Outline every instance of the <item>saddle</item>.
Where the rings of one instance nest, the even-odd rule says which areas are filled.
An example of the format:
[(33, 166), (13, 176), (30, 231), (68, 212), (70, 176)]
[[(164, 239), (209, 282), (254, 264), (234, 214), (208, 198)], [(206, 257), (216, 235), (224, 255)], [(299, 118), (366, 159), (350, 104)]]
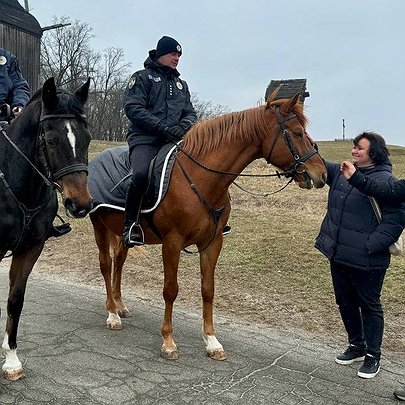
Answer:
[[(89, 162), (88, 169), (88, 183), (90, 192), (93, 198), (94, 206), (91, 213), (102, 207), (125, 211), (125, 206), (126, 194), (131, 178), (132, 172), (129, 160), (129, 150), (128, 146), (120, 146), (105, 150)], [(141, 213), (145, 214), (152, 213), (163, 199), (166, 194), (170, 180), (175, 157), (175, 152), (178, 146), (171, 144), (166, 144), (160, 150), (157, 155), (152, 161), (150, 165), (148, 179), (148, 187), (143, 199)]]

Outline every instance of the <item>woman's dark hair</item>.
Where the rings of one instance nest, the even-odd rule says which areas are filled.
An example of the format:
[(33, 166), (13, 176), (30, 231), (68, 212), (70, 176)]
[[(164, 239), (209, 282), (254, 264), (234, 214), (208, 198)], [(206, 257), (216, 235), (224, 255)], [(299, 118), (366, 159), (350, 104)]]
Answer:
[(356, 147), (360, 140), (366, 138), (370, 143), (370, 147), (368, 152), (370, 157), (375, 165), (380, 165), (387, 161), (390, 154), (387, 148), (386, 143), (383, 137), (377, 133), (371, 132), (364, 132), (361, 133), (353, 139), (353, 143)]

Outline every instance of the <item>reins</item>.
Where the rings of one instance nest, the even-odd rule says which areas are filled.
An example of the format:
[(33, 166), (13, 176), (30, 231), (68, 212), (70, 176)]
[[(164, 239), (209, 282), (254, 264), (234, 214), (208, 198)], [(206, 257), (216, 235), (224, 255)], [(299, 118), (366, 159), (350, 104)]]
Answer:
[[(252, 195), (259, 195), (263, 197), (278, 193), (286, 188), (293, 181), (293, 177), (295, 173), (305, 174), (305, 170), (301, 171), (298, 170), (300, 165), (319, 152), (314, 146), (307, 152), (303, 156), (299, 156), (292, 142), (288, 131), (285, 126), (285, 122), (296, 117), (295, 113), (290, 113), (285, 119), (279, 111), (279, 107), (275, 107), (274, 110), (279, 127), (279, 132), (275, 137), (266, 160), (270, 164), (270, 159), (278, 139), (278, 134), (281, 133), (287, 146), (291, 153), (295, 162), (294, 166), (289, 171), (279, 173), (277, 170), (275, 174), (246, 174), (234, 172), (222, 171), (208, 167), (200, 162), (192, 156), (182, 147), (180, 142), (172, 141), (177, 145), (177, 149), (184, 153), (184, 155), (197, 165), (207, 171), (223, 175), (228, 175), (238, 177), (272, 177), (276, 176), (280, 179), (282, 175), (290, 180), (282, 188), (274, 192), (262, 194), (248, 191), (233, 181), (236, 187)], [(219, 219), (225, 207), (214, 209), (207, 201), (204, 197), (198, 190), (188, 174), (183, 167), (176, 155), (176, 160), (183, 174), (190, 186), (192, 190), (196, 195), (200, 201), (207, 209), (213, 218), (215, 226), (213, 235), (205, 247), (195, 252), (191, 252), (184, 248), (183, 251), (190, 254), (203, 252), (211, 244), (215, 237), (217, 231)]]

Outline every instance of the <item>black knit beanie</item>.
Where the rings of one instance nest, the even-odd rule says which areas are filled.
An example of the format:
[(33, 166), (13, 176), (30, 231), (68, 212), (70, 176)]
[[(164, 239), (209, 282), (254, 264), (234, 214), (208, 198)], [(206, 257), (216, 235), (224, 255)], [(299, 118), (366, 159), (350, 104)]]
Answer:
[(181, 56), (182, 52), (182, 48), (178, 42), (174, 39), (170, 37), (166, 36), (164, 36), (158, 41), (156, 49), (156, 58), (158, 58), (166, 54), (173, 52), (178, 52)]

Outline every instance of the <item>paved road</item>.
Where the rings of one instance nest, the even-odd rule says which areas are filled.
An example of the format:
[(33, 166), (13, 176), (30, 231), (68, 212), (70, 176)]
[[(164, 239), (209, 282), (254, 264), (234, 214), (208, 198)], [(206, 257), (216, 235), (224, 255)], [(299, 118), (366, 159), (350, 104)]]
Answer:
[[(182, 357), (177, 361), (167, 361), (159, 357), (161, 341), (159, 329), (163, 313), (161, 305), (145, 301), (126, 299), (133, 316), (124, 322), (124, 330), (116, 332), (107, 330), (105, 326), (104, 294), (100, 291), (58, 282), (50, 282), (34, 274), (30, 277), (19, 335), (19, 356), (26, 371), (26, 378), (15, 383), (0, 379), (0, 404), (64, 404), (274, 404), (401, 404), (392, 397), (393, 390), (400, 384), (405, 382), (405, 356), (386, 352), (382, 362), (382, 371), (373, 380), (364, 380), (357, 377), (357, 366), (341, 366), (334, 363), (334, 356), (341, 347), (336, 344), (325, 343), (300, 334), (266, 328), (232, 324), (224, 318), (218, 319), (217, 326), (218, 337), (230, 357), (225, 362), (216, 362), (206, 357), (200, 331), (200, 315), (175, 308), (175, 337)], [(0, 268), (0, 305), (4, 312), (7, 294), (7, 271), (3, 263)], [(0, 325), (2, 335), (6, 324), (3, 313)]]

